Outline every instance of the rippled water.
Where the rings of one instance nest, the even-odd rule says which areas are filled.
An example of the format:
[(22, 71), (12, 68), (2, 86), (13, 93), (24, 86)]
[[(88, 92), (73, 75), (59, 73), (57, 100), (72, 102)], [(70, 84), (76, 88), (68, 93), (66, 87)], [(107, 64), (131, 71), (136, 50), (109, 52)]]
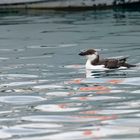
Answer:
[(97, 48), (104, 57), (129, 56), (129, 63), (140, 63), (140, 11), (117, 11), (108, 11), (66, 12), (55, 12), (27, 13), (1, 14), (0, 21), (0, 97), (0, 139), (15, 140), (87, 140), (91, 140), (95, 139), (102, 140), (114, 140), (118, 139), (131, 140), (139, 140), (140, 136), (140, 67), (122, 70), (104, 71), (85, 71), (84, 65), (86, 60), (77, 55), (80, 51), (87, 48)]

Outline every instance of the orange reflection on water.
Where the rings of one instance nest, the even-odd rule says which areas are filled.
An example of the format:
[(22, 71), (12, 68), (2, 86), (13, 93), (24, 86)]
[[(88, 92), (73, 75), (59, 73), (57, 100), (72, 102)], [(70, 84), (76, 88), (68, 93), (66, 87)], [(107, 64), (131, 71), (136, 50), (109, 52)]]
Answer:
[(123, 82), (123, 80), (119, 79), (120, 80), (116, 79), (111, 79), (113, 80), (108, 80), (107, 83), (114, 84), (118, 84)]
[(63, 109), (64, 108), (68, 107), (67, 104), (58, 104), (58, 107)]
[(79, 90), (82, 91), (96, 91), (97, 94), (101, 94), (110, 93), (110, 91), (111, 89), (106, 86), (94, 86), (92, 87), (80, 87)]
[(78, 99), (81, 101), (85, 101), (89, 100), (89, 97), (79, 97)]
[(82, 112), (79, 113), (91, 115), (92, 114), (96, 114), (97, 112), (93, 110), (91, 110)]
[(83, 133), (83, 135), (88, 136), (90, 136), (94, 133), (90, 130), (85, 130)]
[[(93, 111), (94, 114), (92, 114), (96, 116), (91, 116), (91, 114), (89, 114), (85, 116), (77, 116), (78, 118), (83, 119), (89, 119), (94, 118), (92, 119), (103, 121), (112, 120), (116, 120), (118, 118), (117, 115), (103, 116), (104, 115), (101, 116), (97, 114), (96, 115), (96, 111)], [(84, 113), (83, 111), (82, 114)]]
[(80, 87), (79, 90), (82, 91), (104, 91), (109, 90), (109, 88), (105, 86), (95, 86), (91, 87)]
[(67, 84), (78, 84), (82, 83), (82, 79), (83, 81), (82, 77), (81, 79), (79, 78), (80, 79), (75, 79), (70, 81), (64, 82)]
[[(114, 114), (113, 115), (109, 115), (109, 116), (102, 115), (102, 116), (99, 115), (98, 114), (100, 112), (99, 110), (97, 111), (96, 110), (89, 110), (89, 111), (80, 112), (80, 114), (84, 114), (85, 115), (86, 114), (86, 116), (80, 116), (80, 118), (95, 118), (102, 121), (105, 121), (105, 120), (114, 120), (118, 118), (117, 115), (114, 115)], [(91, 115), (96, 115), (96, 116), (91, 116)], [(88, 115), (88, 116), (87, 115)], [(89, 116), (90, 115), (90, 116)]]

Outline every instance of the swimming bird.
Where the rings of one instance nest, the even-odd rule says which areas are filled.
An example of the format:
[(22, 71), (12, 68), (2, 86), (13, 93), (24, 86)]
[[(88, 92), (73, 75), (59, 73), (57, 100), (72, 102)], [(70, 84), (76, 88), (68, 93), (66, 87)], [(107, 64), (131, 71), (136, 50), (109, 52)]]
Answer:
[(85, 56), (87, 57), (86, 68), (87, 69), (112, 69), (123, 68), (127, 68), (134, 67), (137, 65), (132, 65), (127, 63), (126, 61), (128, 57), (118, 58), (119, 59), (115, 58), (112, 58), (100, 59), (99, 53), (94, 49), (89, 49), (85, 51), (79, 53), (80, 56)]

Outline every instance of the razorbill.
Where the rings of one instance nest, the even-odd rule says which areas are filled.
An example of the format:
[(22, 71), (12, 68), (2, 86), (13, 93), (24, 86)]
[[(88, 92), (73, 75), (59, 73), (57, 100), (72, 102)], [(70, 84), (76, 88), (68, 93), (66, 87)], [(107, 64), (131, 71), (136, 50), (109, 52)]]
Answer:
[(110, 58), (104, 59), (100, 59), (99, 53), (94, 49), (89, 49), (85, 51), (79, 53), (80, 56), (85, 56), (87, 57), (86, 68), (87, 69), (112, 69), (127, 68), (134, 67), (137, 65), (132, 65), (127, 63), (126, 61), (128, 57), (118, 58), (119, 59), (115, 58)]

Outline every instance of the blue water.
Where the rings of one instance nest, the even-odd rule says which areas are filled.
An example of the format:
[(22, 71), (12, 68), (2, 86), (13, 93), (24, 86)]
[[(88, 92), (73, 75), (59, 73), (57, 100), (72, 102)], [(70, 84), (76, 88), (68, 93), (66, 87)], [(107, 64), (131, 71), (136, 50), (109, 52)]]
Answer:
[[(107, 10), (105, 11), (92, 11), (70, 12), (50, 12), (46, 11), (38, 12), (29, 11), (24, 13), (13, 13), (1, 14), (0, 19), (0, 106), (0, 139), (13, 140), (89, 140), (97, 139), (100, 140), (139, 140), (140, 136), (140, 68), (140, 11), (117, 11)], [(98, 50), (102, 57), (112, 57), (129, 56), (128, 62), (133, 63), (138, 65), (138, 67), (124, 70), (102, 71), (86, 71), (84, 67), (86, 60), (78, 55), (80, 51), (89, 48), (94, 48)]]

